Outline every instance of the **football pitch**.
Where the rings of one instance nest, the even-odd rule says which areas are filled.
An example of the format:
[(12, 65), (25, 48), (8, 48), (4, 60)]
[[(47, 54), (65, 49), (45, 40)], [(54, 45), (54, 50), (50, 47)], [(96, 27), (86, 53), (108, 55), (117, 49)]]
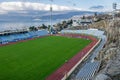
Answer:
[(25, 42), (19, 42), (15, 44), (8, 45), (6, 46), (0, 47), (0, 80), (45, 80), (46, 77), (50, 75), (50, 74), (56, 70), (65, 63), (65, 61), (70, 59), (71, 58), (76, 54), (82, 49), (90, 43), (91, 41), (89, 40), (77, 38), (71, 38), (59, 36), (50, 36), (46, 37), (40, 38), (33, 40), (29, 40)]

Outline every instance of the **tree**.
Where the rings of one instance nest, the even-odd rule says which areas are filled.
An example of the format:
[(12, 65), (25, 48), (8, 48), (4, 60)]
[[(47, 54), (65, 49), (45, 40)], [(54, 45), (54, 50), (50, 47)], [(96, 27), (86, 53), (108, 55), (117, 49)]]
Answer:
[(73, 24), (73, 20), (71, 19), (72, 20), (68, 20), (67, 25), (72, 25)]
[(32, 31), (37, 31), (38, 30), (35, 26), (31, 26), (30, 28), (29, 26), (29, 30)]
[(67, 28), (67, 21), (63, 21), (62, 24), (63, 28)]
[(44, 29), (47, 29), (47, 26), (44, 24), (43, 23), (41, 27)]
[(95, 18), (97, 16), (97, 12), (95, 12), (94, 14)]
[(87, 17), (83, 16), (82, 19), (85, 19)]
[(50, 25), (48, 25), (48, 29), (49, 33), (51, 30), (50, 29)]

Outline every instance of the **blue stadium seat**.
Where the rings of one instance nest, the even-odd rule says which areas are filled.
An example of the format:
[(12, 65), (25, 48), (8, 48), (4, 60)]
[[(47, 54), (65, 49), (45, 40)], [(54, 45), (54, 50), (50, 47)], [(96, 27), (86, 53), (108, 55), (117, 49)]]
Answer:
[(6, 35), (8, 36), (4, 35), (6, 36), (0, 36), (0, 44), (5, 44), (9, 42), (15, 42), (19, 40), (25, 40), (26, 39), (38, 37), (47, 35), (49, 33), (45, 30), (42, 30), (38, 31), (31, 31), (26, 33), (16, 34)]

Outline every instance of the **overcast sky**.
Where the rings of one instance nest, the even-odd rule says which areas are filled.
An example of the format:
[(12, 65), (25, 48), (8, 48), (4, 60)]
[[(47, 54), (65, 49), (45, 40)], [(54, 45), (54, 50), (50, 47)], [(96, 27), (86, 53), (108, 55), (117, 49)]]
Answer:
[[(120, 8), (120, 4), (119, 6), (120, 0), (53, 0), (52, 5), (53, 3), (53, 10), (56, 11), (72, 10), (87, 10), (102, 11), (107, 11), (112, 10), (112, 3), (116, 2), (117, 4), (118, 2), (118, 8)], [(28, 10), (43, 10), (48, 11), (50, 6), (51, 2), (50, 0), (0, 0), (0, 14), (4, 14), (10, 12), (15, 11), (19, 12), (24, 11), (24, 12)]]

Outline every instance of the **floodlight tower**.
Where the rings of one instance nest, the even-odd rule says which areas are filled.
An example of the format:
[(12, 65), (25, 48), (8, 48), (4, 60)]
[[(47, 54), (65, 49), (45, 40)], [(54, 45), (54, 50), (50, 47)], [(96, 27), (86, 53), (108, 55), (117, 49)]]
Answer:
[(53, 10), (52, 5), (53, 0), (49, 0), (51, 1), (50, 8), (50, 34), (52, 34), (52, 14)]
[(115, 12), (117, 7), (117, 3), (113, 3), (113, 20), (115, 20)]

